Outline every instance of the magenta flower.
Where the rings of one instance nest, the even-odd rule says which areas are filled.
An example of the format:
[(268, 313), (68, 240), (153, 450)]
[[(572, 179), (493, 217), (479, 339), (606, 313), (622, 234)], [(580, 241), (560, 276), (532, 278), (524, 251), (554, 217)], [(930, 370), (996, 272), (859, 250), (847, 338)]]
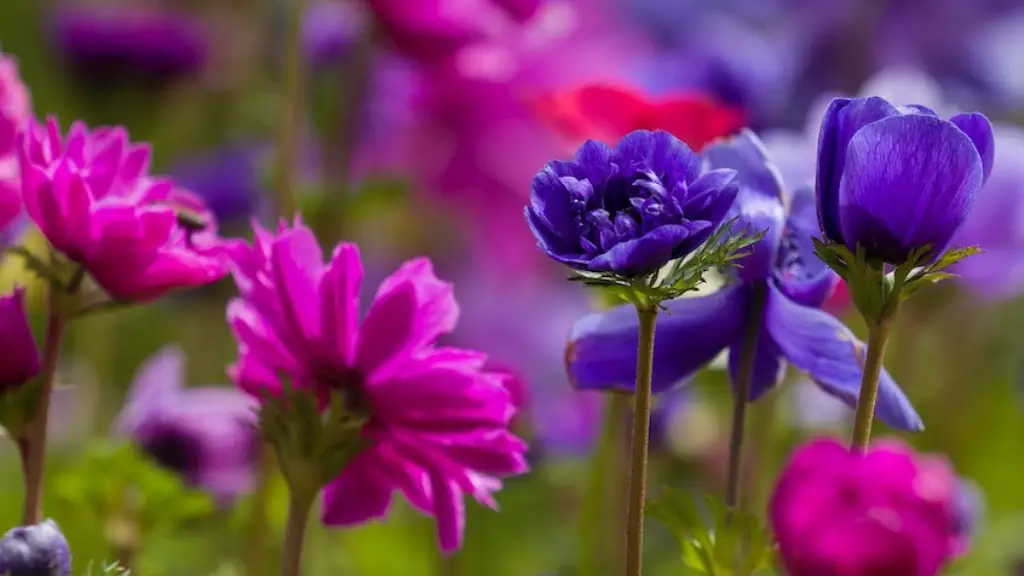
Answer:
[(955, 508), (959, 482), (949, 465), (942, 459), (931, 456), (919, 456), (900, 442), (878, 442), (865, 454), (853, 453), (833, 439), (815, 439), (800, 448), (782, 473), (771, 500), (770, 515), (782, 562), (790, 576), (821, 576), (825, 574), (868, 576), (891, 574), (906, 576), (935, 576), (950, 559), (963, 548), (955, 517)]
[(174, 289), (205, 285), (227, 274), (227, 260), (218, 254), (209, 254), (191, 248), (187, 230), (179, 221), (171, 202), (174, 186), (171, 181), (147, 176), (150, 153), (148, 145), (131, 143), (124, 127), (90, 129), (81, 123), (74, 123), (66, 137), (61, 136), (57, 122), (51, 118), (45, 126), (35, 123), (27, 130), (19, 151), (23, 198), (29, 215), (56, 250), (81, 265), (112, 298), (129, 301), (150, 301)]
[(382, 282), (364, 319), (359, 323), (359, 289), (364, 272), (359, 251), (355, 244), (339, 244), (326, 266), (313, 233), (298, 221), (292, 226), (282, 223), (276, 234), (256, 226), (254, 245), (238, 255), (233, 274), (241, 296), (228, 305), (228, 318), (239, 344), (239, 359), (229, 372), (241, 388), (255, 395), (280, 393), (282, 377), (324, 399), (333, 390), (345, 390), (371, 416), (362, 433), (368, 444), (323, 491), (322, 521), (329, 526), (357, 525), (386, 515), (394, 491), (400, 491), (415, 507), (437, 519), (441, 548), (449, 552), (461, 546), (464, 525), (464, 495), (470, 495), (485, 505), (496, 507), (492, 494), (502, 486), (499, 478), (526, 472), (525, 444), (507, 429), (515, 410), (503, 373), (484, 370), (486, 355), (472, 350), (435, 346), (437, 338), (455, 328), (458, 312), (451, 285), (436, 278), (429, 259), (410, 260)]
[(16, 61), (0, 52), (0, 229), (6, 228), (22, 211), (22, 203), (20, 193), (16, 149), (17, 135), (26, 125), (31, 115), (31, 103), (28, 90), (20, 78)]
[(3, 328), (0, 332), (0, 393), (13, 388), (19, 387), (35, 377), (41, 369), (39, 353), (28, 320), (24, 303), (25, 289), (17, 286), (13, 293), (0, 297), (0, 324)]
[(179, 474), (189, 484), (203, 488), (224, 502), (251, 489), (259, 438), (255, 425), (255, 400), (235, 389), (214, 386), (184, 388), (184, 354), (177, 346), (168, 346), (147, 360), (140, 368), (132, 385), (127, 402), (115, 424), (115, 432), (129, 437), (146, 453), (166, 468)]

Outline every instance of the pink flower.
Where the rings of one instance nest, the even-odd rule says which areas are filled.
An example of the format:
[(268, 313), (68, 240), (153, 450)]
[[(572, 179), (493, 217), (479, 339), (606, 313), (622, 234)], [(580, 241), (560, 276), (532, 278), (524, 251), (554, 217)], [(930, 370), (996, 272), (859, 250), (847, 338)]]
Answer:
[(0, 332), (0, 392), (19, 387), (35, 377), (41, 369), (39, 353), (28, 320), (24, 303), (25, 289), (17, 286), (13, 293), (0, 297), (0, 324), (3, 328)]
[(0, 230), (9, 224), (21, 213), (22, 207), (19, 184), (16, 150), (17, 135), (25, 126), (31, 115), (31, 104), (28, 90), (20, 78), (16, 62), (11, 58), (0, 53)]
[(347, 390), (372, 414), (362, 433), (369, 445), (323, 491), (322, 521), (329, 526), (355, 525), (386, 515), (394, 491), (400, 491), (415, 507), (437, 519), (441, 548), (447, 551), (460, 547), (464, 526), (464, 494), (495, 508), (492, 494), (502, 486), (499, 478), (526, 472), (525, 444), (507, 429), (515, 410), (503, 373), (484, 370), (486, 355), (470, 350), (436, 346), (435, 340), (455, 327), (459, 311), (450, 284), (436, 278), (429, 259), (410, 260), (382, 282), (364, 319), (359, 323), (359, 291), (364, 269), (356, 245), (340, 243), (326, 266), (313, 233), (298, 221), (291, 228), (283, 222), (276, 234), (256, 226), (254, 245), (238, 255), (233, 274), (241, 296), (229, 304), (228, 318), (239, 344), (239, 359), (229, 372), (241, 388), (256, 395), (281, 391), (280, 375), (323, 399), (333, 390)]
[(770, 504), (771, 521), (782, 560), (790, 576), (934, 576), (962, 548), (954, 517), (954, 504), (958, 482), (949, 465), (941, 458), (918, 455), (900, 442), (878, 442), (865, 454), (853, 453), (833, 439), (816, 439), (799, 448), (780, 477)]
[(204, 285), (223, 277), (228, 271), (227, 259), (193, 248), (171, 202), (174, 186), (170, 180), (148, 177), (150, 151), (148, 145), (131, 143), (123, 127), (89, 129), (79, 121), (73, 124), (66, 137), (62, 137), (57, 121), (51, 118), (46, 125), (33, 123), (26, 132), (19, 151), (23, 198), (29, 215), (56, 250), (83, 266), (98, 284), (116, 300), (147, 301), (155, 299), (174, 289)]

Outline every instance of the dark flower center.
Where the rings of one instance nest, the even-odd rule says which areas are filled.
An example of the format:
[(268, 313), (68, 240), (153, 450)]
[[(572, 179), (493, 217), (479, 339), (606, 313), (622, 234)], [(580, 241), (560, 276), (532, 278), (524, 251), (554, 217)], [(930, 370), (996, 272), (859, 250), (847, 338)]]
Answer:
[(201, 445), (197, 438), (181, 430), (171, 428), (157, 432), (144, 441), (141, 446), (144, 452), (162, 466), (179, 474), (190, 482), (194, 482), (201, 466)]
[(580, 217), (581, 244), (586, 255), (593, 256), (606, 252), (619, 243), (640, 237), (661, 226), (680, 222), (683, 212), (679, 197), (670, 193), (657, 175), (649, 171), (637, 171), (628, 176), (618, 175), (611, 178), (588, 199), (584, 193), (570, 189), (573, 205)]
[(785, 226), (776, 256), (776, 273), (786, 279), (803, 280), (812, 279), (818, 275), (825, 264), (819, 260), (814, 251), (813, 242), (811, 235), (791, 226)]

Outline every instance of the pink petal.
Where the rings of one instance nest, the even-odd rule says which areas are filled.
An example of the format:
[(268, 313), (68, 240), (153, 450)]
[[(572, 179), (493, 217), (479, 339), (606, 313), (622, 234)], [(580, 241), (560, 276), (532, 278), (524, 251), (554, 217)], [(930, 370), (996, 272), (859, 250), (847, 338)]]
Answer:
[(391, 501), (392, 486), (367, 464), (359, 465), (354, 461), (347, 466), (340, 475), (323, 489), (323, 497), (321, 518), (324, 524), (330, 526), (349, 526), (363, 523), (373, 519), (382, 518), (386, 515)]
[(359, 306), (359, 291), (363, 276), (363, 268), (358, 246), (350, 243), (342, 243), (336, 248), (321, 280), (320, 287), (320, 307), (322, 331), (320, 344), (326, 354), (343, 359), (346, 365), (352, 363), (358, 326)]

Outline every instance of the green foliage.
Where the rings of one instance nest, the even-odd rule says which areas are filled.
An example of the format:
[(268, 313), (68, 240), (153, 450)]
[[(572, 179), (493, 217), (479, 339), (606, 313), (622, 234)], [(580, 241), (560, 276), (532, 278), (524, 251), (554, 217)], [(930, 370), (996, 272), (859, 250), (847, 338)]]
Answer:
[(647, 513), (669, 528), (682, 548), (682, 561), (689, 574), (705, 574), (711, 576), (763, 576), (772, 574), (773, 545), (770, 533), (763, 527), (756, 516), (740, 511), (730, 512), (723, 503), (709, 496), (704, 499), (710, 521), (706, 521), (697, 504), (687, 495), (671, 489), (666, 489), (661, 497), (648, 503)]

